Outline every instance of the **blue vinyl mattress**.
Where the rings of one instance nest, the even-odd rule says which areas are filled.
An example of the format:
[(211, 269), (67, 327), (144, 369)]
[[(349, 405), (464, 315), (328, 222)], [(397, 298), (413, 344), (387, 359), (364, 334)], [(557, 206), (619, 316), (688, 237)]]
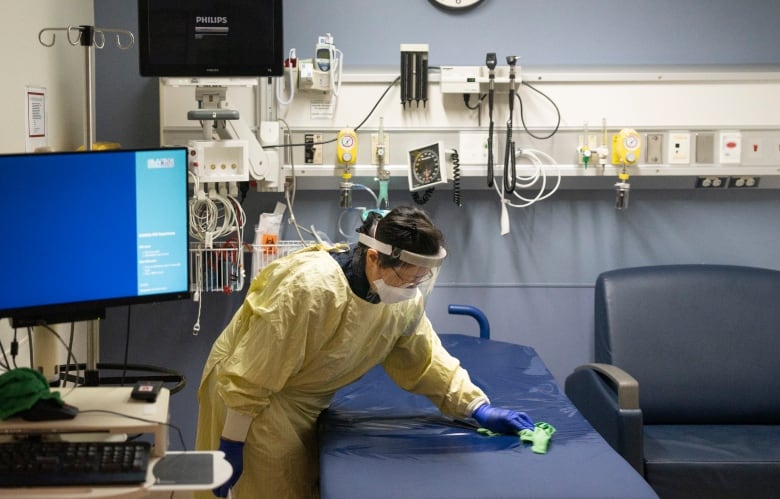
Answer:
[(565, 395), (532, 347), (456, 334), (441, 334), (442, 342), (469, 372), (473, 381), (486, 391), (493, 405), (525, 411), (535, 421), (544, 421), (557, 428), (546, 454), (536, 454), (516, 436), (485, 436), (476, 432), (472, 420), (457, 421), (442, 415), (427, 398), (408, 393), (395, 385), (379, 366), (358, 381), (338, 392), (330, 408), (323, 413), (318, 424), (321, 469), (320, 486), (322, 499), (423, 498), (429, 499), (530, 498), (582, 498), (605, 499), (657, 498), (656, 494), (635, 470), (612, 449), (580, 414)]

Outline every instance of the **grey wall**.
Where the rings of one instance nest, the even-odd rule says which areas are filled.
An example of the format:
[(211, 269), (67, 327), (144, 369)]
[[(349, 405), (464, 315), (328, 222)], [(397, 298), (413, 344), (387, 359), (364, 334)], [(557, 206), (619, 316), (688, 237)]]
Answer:
[(367, 1), (341, 0), (320, 1), (285, 1), (286, 47), (296, 47), (300, 58), (310, 56), (318, 35), (330, 32), (334, 37), (336, 45), (345, 51), (346, 64), (372, 65), (397, 63), (400, 43), (429, 43), (431, 65), (481, 65), (487, 52), (521, 56), (520, 65), (691, 64), (769, 64), (778, 62), (776, 27), (780, 18), (780, 4), (771, 0), (750, 0), (742, 2), (695, 0), (587, 0), (486, 0), (476, 8), (464, 13), (442, 11), (426, 0)]
[[(613, 209), (613, 191), (564, 191), (528, 209), (511, 211), (511, 234), (499, 235), (498, 203), (491, 191), (466, 191), (461, 209), (450, 202), (448, 191), (438, 191), (426, 207), (446, 234), (450, 254), (429, 311), (439, 331), (477, 332), (475, 322), (446, 314), (447, 303), (473, 304), (483, 309), (490, 319), (494, 338), (531, 345), (537, 349), (560, 382), (578, 364), (592, 359), (592, 284), (600, 271), (624, 266), (669, 263), (730, 263), (779, 268), (780, 228), (780, 195), (774, 190), (743, 191), (635, 190), (628, 212)], [(444, 13), (425, 0), (370, 2), (298, 0), (285, 2), (286, 47), (296, 47), (301, 58), (311, 54), (317, 35), (331, 32), (348, 65), (395, 65), (400, 43), (430, 43), (432, 64), (481, 64), (487, 51), (519, 54), (524, 65), (686, 64), (780, 64), (776, 26), (780, 24), (780, 4), (772, 0), (743, 2), (695, 0), (553, 1), (487, 0), (475, 10), (458, 14)], [(184, 371), (190, 381), (186, 389), (172, 398), (172, 421), (183, 428), (189, 447), (194, 439), (196, 406), (195, 393), (203, 363), (213, 341), (242, 299), (240, 293), (230, 296), (211, 294), (204, 296), (200, 335), (191, 335), (197, 311), (196, 303), (171, 303), (133, 307), (130, 317), (129, 361), (159, 365)], [(137, 76), (137, 50), (121, 54), (97, 53), (97, 139), (118, 141), (126, 147), (153, 147), (159, 145), (157, 81)], [(339, 211), (336, 192), (299, 191), (295, 207), (298, 220), (335, 236)], [(105, 362), (121, 362), (124, 351), (128, 309), (111, 309), (101, 328), (101, 356)], [(96, 26), (128, 28), (137, 33), (135, 3), (124, 0), (95, 1)], [(244, 204), (251, 224), (261, 211), (271, 211), (281, 195), (250, 193)], [(410, 201), (407, 191), (390, 194), (392, 204)], [(283, 239), (295, 238), (289, 228)]]

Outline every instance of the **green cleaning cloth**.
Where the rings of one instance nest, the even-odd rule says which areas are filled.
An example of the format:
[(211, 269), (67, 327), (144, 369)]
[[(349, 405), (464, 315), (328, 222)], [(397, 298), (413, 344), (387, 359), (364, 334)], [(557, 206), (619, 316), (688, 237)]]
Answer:
[(63, 403), (58, 392), (51, 392), (47, 381), (43, 375), (37, 371), (29, 368), (22, 367), (13, 369), (0, 375), (0, 420), (4, 420), (18, 413), (32, 408), (39, 399), (55, 399), (61, 406)]
[(531, 448), (534, 453), (540, 454), (544, 454), (547, 452), (548, 444), (556, 430), (553, 426), (548, 423), (542, 422), (536, 422), (534, 430), (523, 429), (519, 433), (521, 440), (525, 442), (531, 442)]
[[(545, 454), (552, 436), (556, 430), (551, 424), (543, 422), (536, 422), (533, 430), (525, 429), (518, 432), (518, 435), (523, 442), (529, 442), (532, 444), (531, 448), (534, 453), (541, 454)], [(501, 435), (486, 428), (479, 428), (477, 432), (486, 436), (494, 436)]]

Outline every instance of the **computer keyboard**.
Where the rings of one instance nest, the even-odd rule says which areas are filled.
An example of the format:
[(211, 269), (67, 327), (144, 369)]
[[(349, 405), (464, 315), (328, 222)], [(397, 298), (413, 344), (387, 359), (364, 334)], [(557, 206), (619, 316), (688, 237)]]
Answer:
[(145, 482), (151, 446), (148, 442), (72, 442), (60, 441), (46, 442), (17, 441), (0, 444), (0, 487), (47, 486), (139, 484)]

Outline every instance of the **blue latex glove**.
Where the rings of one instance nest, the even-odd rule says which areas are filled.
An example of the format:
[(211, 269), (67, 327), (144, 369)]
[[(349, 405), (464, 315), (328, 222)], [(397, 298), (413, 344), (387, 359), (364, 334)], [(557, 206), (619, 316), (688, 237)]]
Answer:
[(475, 410), (472, 416), (482, 427), (497, 433), (515, 434), (524, 429), (534, 430), (534, 423), (527, 414), (513, 410), (494, 407), (489, 404), (484, 404)]
[(225, 453), (225, 458), (231, 465), (233, 469), (233, 473), (229, 480), (212, 491), (215, 496), (223, 498), (227, 496), (229, 491), (239, 479), (243, 471), (243, 454), (244, 442), (238, 442), (220, 438), (219, 450)]

